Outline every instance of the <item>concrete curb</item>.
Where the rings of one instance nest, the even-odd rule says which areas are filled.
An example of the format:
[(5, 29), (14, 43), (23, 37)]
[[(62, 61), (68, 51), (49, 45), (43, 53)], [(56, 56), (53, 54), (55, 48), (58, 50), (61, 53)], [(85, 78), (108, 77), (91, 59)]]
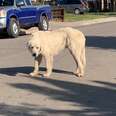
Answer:
[(51, 28), (55, 28), (66, 27), (77, 27), (90, 25), (94, 24), (98, 24), (103, 23), (116, 21), (116, 17), (107, 17), (109, 18), (104, 18), (96, 19), (85, 21), (71, 22), (50, 22)]

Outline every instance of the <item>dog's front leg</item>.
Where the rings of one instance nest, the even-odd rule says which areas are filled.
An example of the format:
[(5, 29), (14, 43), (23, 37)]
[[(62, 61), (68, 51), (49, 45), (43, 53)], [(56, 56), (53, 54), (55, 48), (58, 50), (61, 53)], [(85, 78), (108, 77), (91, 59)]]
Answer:
[(47, 70), (45, 74), (44, 75), (45, 77), (49, 77), (52, 72), (53, 64), (53, 56), (49, 55), (47, 56), (45, 56), (46, 66)]
[(34, 64), (34, 71), (31, 73), (29, 74), (32, 76), (37, 76), (39, 73), (39, 66), (41, 62), (42, 58), (42, 55), (39, 55), (36, 59), (35, 57)]

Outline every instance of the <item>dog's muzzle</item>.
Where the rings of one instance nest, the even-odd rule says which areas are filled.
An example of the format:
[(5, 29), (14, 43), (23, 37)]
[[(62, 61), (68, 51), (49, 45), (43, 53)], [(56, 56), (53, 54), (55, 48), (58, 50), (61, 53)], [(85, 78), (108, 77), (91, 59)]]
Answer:
[(33, 53), (32, 56), (35, 57), (36, 57), (36, 53)]

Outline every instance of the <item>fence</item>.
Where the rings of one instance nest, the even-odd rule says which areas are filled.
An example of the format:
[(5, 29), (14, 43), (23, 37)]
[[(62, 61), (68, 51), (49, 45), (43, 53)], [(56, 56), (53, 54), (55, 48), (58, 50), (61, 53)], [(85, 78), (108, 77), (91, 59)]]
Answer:
[(63, 23), (64, 19), (64, 9), (62, 8), (56, 7), (52, 9), (53, 20), (56, 21), (62, 21)]

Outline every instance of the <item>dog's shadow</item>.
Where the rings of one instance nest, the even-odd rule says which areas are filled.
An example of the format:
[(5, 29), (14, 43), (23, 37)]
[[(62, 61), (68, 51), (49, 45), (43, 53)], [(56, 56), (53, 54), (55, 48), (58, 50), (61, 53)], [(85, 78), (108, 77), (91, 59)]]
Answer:
[[(0, 74), (2, 74), (10, 76), (15, 76), (19, 73), (28, 75), (29, 73), (33, 71), (33, 67), (25, 66), (27, 67), (16, 67), (4, 68), (0, 68)], [(61, 70), (57, 69), (53, 69), (53, 73), (65, 74), (70, 75), (75, 75), (73, 72), (69, 71)], [(40, 67), (39, 70), (42, 71), (46, 71), (46, 68), (44, 67)]]

